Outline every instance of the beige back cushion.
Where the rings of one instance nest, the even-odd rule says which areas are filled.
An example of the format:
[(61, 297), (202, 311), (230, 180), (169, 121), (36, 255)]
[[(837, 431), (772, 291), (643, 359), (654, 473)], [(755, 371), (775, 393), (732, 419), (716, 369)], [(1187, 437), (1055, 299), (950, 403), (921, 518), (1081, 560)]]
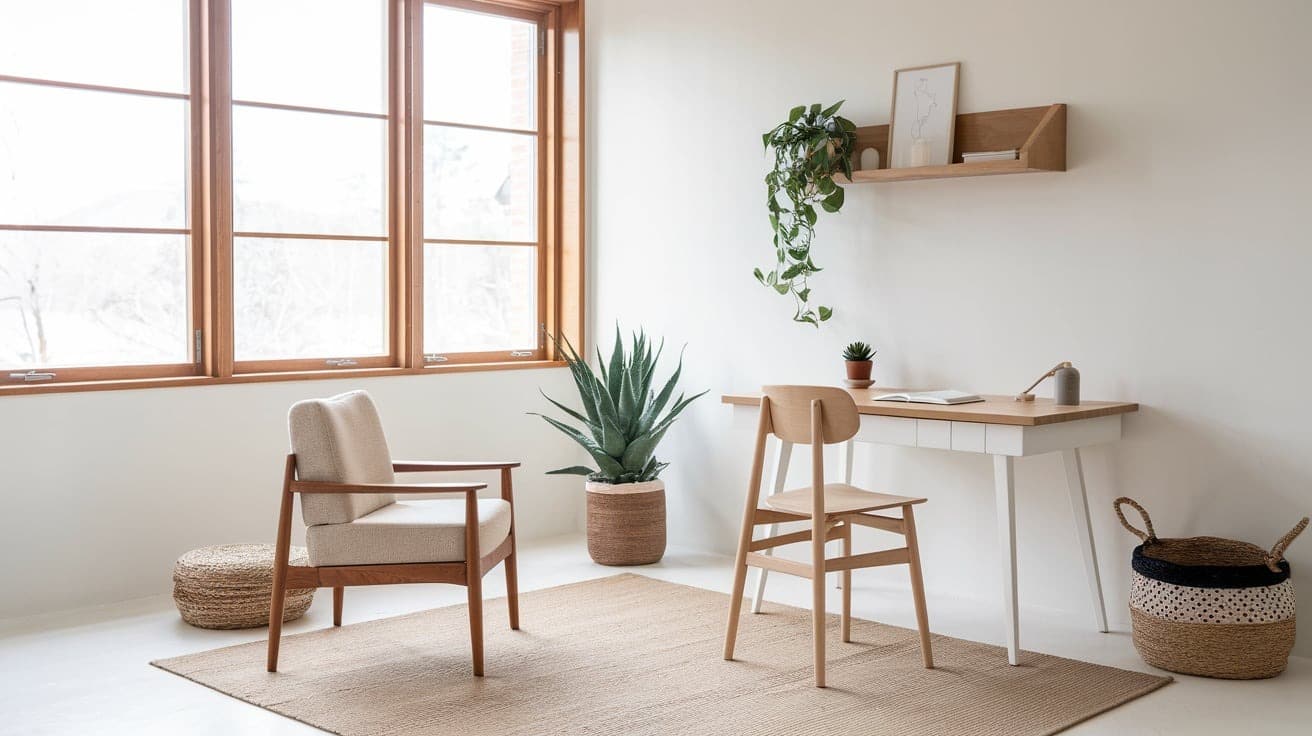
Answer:
[[(394, 483), (391, 457), (375, 405), (365, 391), (353, 391), (325, 399), (304, 400), (293, 405), (289, 413), (289, 426), (292, 451), (295, 455), (299, 480), (347, 483)], [(347, 523), (395, 502), (394, 494), (302, 494), (302, 518), (307, 526)]]

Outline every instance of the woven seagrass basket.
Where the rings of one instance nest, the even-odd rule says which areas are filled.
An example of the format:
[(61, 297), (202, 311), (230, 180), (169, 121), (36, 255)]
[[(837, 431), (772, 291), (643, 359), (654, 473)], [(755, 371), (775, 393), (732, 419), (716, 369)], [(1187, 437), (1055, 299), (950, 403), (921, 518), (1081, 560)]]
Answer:
[[(269, 622), (275, 547), (271, 545), (223, 545), (201, 548), (188, 552), (177, 560), (173, 573), (175, 603), (183, 620), (190, 625), (211, 629), (236, 629), (266, 626)], [(302, 617), (313, 601), (315, 589), (287, 590), (283, 621), (290, 621)], [(308, 565), (308, 556), (304, 547), (291, 547), (290, 558), (291, 565)]]
[[(1249, 543), (1214, 537), (1158, 539), (1146, 509), (1133, 500), (1122, 496), (1113, 503), (1116, 514), (1124, 527), (1143, 542), (1133, 550), (1130, 608), (1134, 645), (1147, 664), (1175, 672), (1227, 679), (1255, 679), (1272, 677), (1284, 671), (1295, 637), (1295, 595), (1288, 562), (1282, 558), (1286, 548), (1310, 523), (1306, 516), (1269, 551)], [(1141, 530), (1128, 523), (1121, 507), (1125, 503), (1139, 511), (1147, 531)]]
[(585, 486), (587, 499), (587, 543), (590, 556), (597, 563), (610, 566), (629, 566), (656, 563), (663, 557), (666, 545), (666, 513), (664, 483), (660, 479), (641, 483), (611, 484), (587, 482)]

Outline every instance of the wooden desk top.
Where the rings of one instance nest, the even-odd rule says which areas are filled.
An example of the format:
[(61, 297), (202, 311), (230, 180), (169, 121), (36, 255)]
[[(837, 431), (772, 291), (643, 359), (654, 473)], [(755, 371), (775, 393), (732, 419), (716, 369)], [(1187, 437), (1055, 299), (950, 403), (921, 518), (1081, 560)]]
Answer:
[[(900, 393), (909, 389), (873, 386), (866, 389), (847, 389), (854, 399), (859, 413), (869, 415), (1024, 426), (1035, 426), (1133, 412), (1139, 408), (1137, 403), (1084, 401), (1078, 406), (1057, 406), (1051, 398), (1037, 398), (1032, 402), (1017, 402), (1012, 396), (983, 395), (985, 401), (966, 404), (946, 405), (875, 401), (873, 397), (890, 393)], [(722, 395), (722, 403), (736, 405), (759, 406), (761, 394), (757, 393)]]

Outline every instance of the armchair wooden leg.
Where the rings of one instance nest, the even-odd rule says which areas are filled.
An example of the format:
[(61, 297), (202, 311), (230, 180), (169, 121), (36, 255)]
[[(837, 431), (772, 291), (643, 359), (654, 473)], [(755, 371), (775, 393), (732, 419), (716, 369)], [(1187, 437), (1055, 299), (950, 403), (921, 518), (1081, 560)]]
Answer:
[(291, 518), (293, 503), (293, 496), (289, 489), (295, 470), (295, 456), (288, 456), (285, 468), (285, 473), (275, 551), (270, 610), (267, 661), (267, 672), (276, 672), (277, 668), (286, 592), (286, 582), (290, 551)]
[[(842, 642), (851, 642), (851, 570), (843, 570), (841, 574), (842, 602), (841, 625)], [(842, 544), (843, 556), (852, 556), (852, 525), (848, 522), (844, 522), (843, 529)]]
[(333, 588), (333, 625), (336, 627), (341, 627), (344, 598), (344, 587), (338, 586)]
[(466, 578), (473, 670), (475, 676), (482, 677), (484, 673), (483, 622), (482, 577), (477, 501), (477, 495), (472, 493), (466, 496)]
[(509, 535), (510, 543), (510, 551), (504, 562), (504, 568), (507, 592), (507, 605), (511, 630), (520, 630), (519, 617), (516, 552), (515, 543), (515, 531), (513, 517), (513, 498), (511, 468), (503, 468), (501, 472), (501, 482), (502, 498), (511, 504), (512, 523)]
[(919, 632), (924, 666), (928, 669), (933, 668), (933, 658), (927, 612), (913, 508), (910, 504), (903, 507), (903, 512), (906, 532), (905, 536), (909, 559), (908, 564)]
[(519, 621), (518, 593), (516, 559), (514, 548), (513, 536), (512, 535), (511, 552), (504, 561), (507, 592), (507, 603), (510, 627), (513, 630), (519, 630), (520, 626)]

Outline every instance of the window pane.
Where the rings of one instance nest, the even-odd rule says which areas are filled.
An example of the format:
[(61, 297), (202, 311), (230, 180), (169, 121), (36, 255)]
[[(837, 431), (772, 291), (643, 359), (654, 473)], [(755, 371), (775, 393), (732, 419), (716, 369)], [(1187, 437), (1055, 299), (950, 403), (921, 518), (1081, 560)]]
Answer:
[(387, 244), (380, 242), (340, 241), (295, 239), (239, 238), (234, 240), (234, 274), (235, 356), (237, 360), (254, 360), (383, 355), (387, 353)]
[(187, 236), (161, 235), (0, 231), (0, 368), (181, 363), (189, 361), (187, 269)]
[(0, 223), (151, 227), (186, 227), (187, 220), (188, 105), (187, 101), (122, 94), (82, 91), (0, 82)]
[(188, 0), (44, 0), (0, 0), (0, 74), (169, 92), (187, 93), (188, 87)]
[(536, 130), (537, 26), (531, 22), (427, 4), (424, 15), (424, 50), (423, 71), (424, 119), (431, 120)]
[(236, 106), (233, 112), (234, 226), (237, 231), (386, 236), (386, 120)]
[(532, 242), (537, 240), (537, 191), (536, 156), (537, 138), (533, 136), (426, 125), (424, 140), (424, 229), (426, 238), (517, 241)]
[(236, 99), (375, 113), (386, 113), (387, 5), (384, 0), (232, 0), (232, 95)]
[(424, 351), (432, 353), (450, 353), (533, 349), (538, 343), (537, 248), (524, 246), (430, 245), (425, 245), (424, 286)]

